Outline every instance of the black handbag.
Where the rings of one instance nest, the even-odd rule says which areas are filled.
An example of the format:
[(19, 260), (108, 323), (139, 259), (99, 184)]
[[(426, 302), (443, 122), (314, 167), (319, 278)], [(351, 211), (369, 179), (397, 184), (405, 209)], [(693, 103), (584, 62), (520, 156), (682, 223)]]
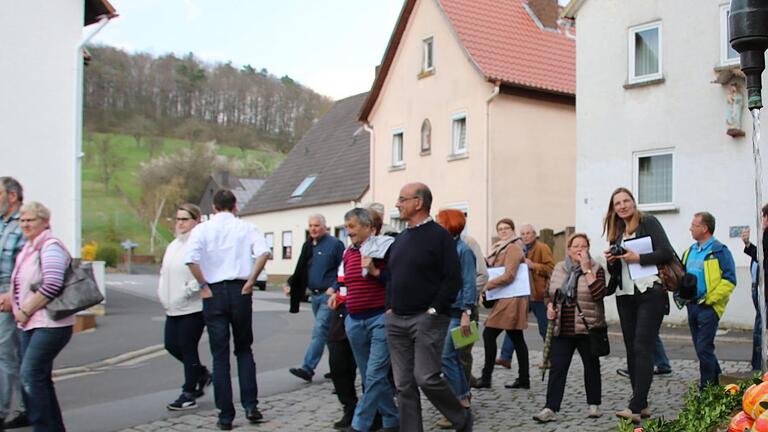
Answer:
[(590, 327), (587, 323), (584, 315), (577, 301), (576, 306), (578, 310), (578, 314), (587, 329), (590, 342), (591, 352), (594, 356), (600, 357), (610, 355), (610, 343), (608, 337), (608, 330), (607, 325), (604, 327)]

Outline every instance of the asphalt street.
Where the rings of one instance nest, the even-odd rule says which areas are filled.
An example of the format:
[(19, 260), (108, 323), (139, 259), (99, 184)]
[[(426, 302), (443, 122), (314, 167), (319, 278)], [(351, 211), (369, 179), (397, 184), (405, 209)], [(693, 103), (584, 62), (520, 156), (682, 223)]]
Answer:
[[(179, 395), (183, 369), (163, 348), (164, 311), (155, 296), (157, 277), (153, 275), (109, 274), (107, 278), (107, 315), (97, 319), (98, 329), (75, 335), (56, 361), (56, 389), (68, 429), (80, 432), (118, 430), (174, 416), (164, 406)], [(287, 368), (300, 364), (311, 333), (312, 315), (305, 303), (300, 314), (288, 314), (288, 301), (275, 286), (266, 291), (254, 293), (254, 354), (257, 366), (260, 395), (264, 397), (300, 389), (306, 384), (288, 373)], [(722, 360), (749, 360), (751, 353), (751, 334), (743, 331), (728, 331), (716, 339), (718, 357)], [(662, 334), (669, 358), (695, 360), (688, 328), (665, 328)], [(618, 323), (610, 327), (612, 355), (625, 356)], [(541, 350), (543, 345), (532, 318), (525, 336), (531, 350)], [(204, 364), (211, 365), (207, 337), (204, 333), (199, 352)], [(214, 409), (211, 389), (199, 402), (200, 409)], [(327, 370), (327, 358), (323, 358), (315, 380), (323, 380), (322, 376)]]

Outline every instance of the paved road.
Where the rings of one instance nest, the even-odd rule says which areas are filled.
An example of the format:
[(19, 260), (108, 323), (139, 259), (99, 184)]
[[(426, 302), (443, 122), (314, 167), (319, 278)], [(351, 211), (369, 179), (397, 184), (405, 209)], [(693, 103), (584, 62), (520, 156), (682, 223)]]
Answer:
[[(167, 412), (164, 405), (178, 395), (181, 378), (181, 366), (162, 349), (164, 317), (162, 308), (155, 298), (156, 276), (109, 274), (107, 316), (98, 318), (98, 330), (75, 335), (57, 360), (56, 370), (91, 365), (82, 372), (58, 377), (56, 387), (69, 430), (81, 432), (119, 430), (184, 415)], [(312, 317), (305, 304), (301, 313), (294, 315), (287, 313), (288, 303), (282, 294), (273, 289), (254, 293), (254, 352), (257, 365), (261, 400), (280, 400), (281, 395), (291, 398), (307, 398), (311, 395), (303, 393), (309, 389), (323, 393), (323, 399), (335, 405), (335, 399), (325, 389), (319, 390), (325, 380), (319, 379), (320, 385), (308, 387), (287, 373), (287, 368), (299, 364), (311, 332)], [(718, 353), (721, 360), (747, 360), (751, 354), (751, 335), (733, 331), (717, 339)], [(670, 359), (695, 360), (687, 329), (664, 328), (663, 335)], [(613, 377), (616, 368), (624, 362), (624, 353), (617, 324), (612, 329), (612, 360), (603, 363), (604, 375)], [(542, 345), (534, 323), (525, 333), (531, 351), (540, 351)], [(205, 334), (199, 351), (205, 364), (211, 365)], [(214, 409), (211, 396), (207, 394), (199, 403), (202, 412)], [(320, 375), (327, 370), (327, 359), (321, 362)], [(682, 367), (693, 362), (675, 362)], [(575, 369), (570, 375), (578, 378), (579, 374)], [(329, 417), (336, 416), (332, 409)], [(687, 379), (688, 372), (680, 377)], [(536, 363), (532, 353), (532, 365)], [(544, 394), (539, 390), (536, 397)]]

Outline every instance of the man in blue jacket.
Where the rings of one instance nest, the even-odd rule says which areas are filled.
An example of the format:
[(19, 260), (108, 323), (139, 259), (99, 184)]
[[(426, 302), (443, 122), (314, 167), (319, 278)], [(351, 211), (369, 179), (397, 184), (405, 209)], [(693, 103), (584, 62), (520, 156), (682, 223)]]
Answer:
[(715, 353), (714, 339), (720, 319), (724, 312), (730, 296), (736, 286), (735, 264), (731, 253), (726, 246), (713, 237), (715, 226), (715, 217), (707, 212), (695, 213), (690, 229), (692, 237), (696, 242), (683, 253), (682, 262), (687, 272), (697, 277), (697, 291), (695, 299), (687, 304), (688, 321), (700, 366), (700, 387), (718, 382), (721, 371)]

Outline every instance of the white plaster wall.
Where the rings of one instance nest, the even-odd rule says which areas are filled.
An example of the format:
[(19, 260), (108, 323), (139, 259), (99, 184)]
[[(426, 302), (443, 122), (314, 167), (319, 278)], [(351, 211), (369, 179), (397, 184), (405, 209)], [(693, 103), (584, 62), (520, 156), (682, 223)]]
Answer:
[[(71, 250), (75, 240), (75, 213), (74, 145), (75, 121), (75, 98), (77, 62), (83, 60), (74, 50), (80, 39), (83, 27), (83, 0), (49, 0), (45, 1), (7, 1), (0, 5), (0, 92), (2, 99), (0, 106), (0, 155), (0, 176), (15, 176), (25, 188), (25, 201), (40, 201), (51, 209), (53, 231)], [(78, 257), (81, 251), (72, 250)]]
[[(716, 0), (663, 1), (659, 0), (588, 0), (577, 15), (577, 160), (576, 230), (587, 232), (592, 239), (592, 254), (599, 255), (608, 243), (601, 237), (603, 217), (612, 191), (619, 186), (633, 187), (633, 152), (665, 148), (674, 148), (674, 199), (677, 211), (656, 214), (666, 230), (672, 244), (679, 253), (692, 243), (688, 229), (693, 214), (698, 211), (710, 211), (717, 219), (716, 236), (731, 249), (738, 267), (738, 284), (722, 320), (724, 324), (750, 326), (755, 315), (750, 296), (750, 282), (747, 271), (748, 259), (742, 252), (743, 245), (739, 238), (728, 238), (728, 226), (750, 225), (754, 234), (755, 217), (750, 114), (744, 110), (743, 127), (748, 133), (743, 139), (726, 136), (726, 87), (712, 83), (719, 60), (719, 6), (728, 2)], [(631, 89), (622, 88), (627, 80), (628, 27), (661, 19), (663, 29), (663, 67), (664, 83)], [(614, 299), (606, 302), (609, 318), (617, 319)], [(685, 321), (685, 310), (671, 313), (668, 321)], [(761, 134), (768, 137), (768, 131), (764, 125)]]
[[(360, 202), (352, 202), (302, 208), (243, 216), (243, 220), (253, 223), (264, 233), (274, 233), (273, 254), (273, 259), (267, 262), (266, 267), (270, 281), (284, 281), (286, 277), (292, 274), (298, 261), (302, 245), (305, 240), (305, 235), (308, 225), (308, 217), (313, 214), (321, 214), (325, 217), (331, 233), (333, 235), (335, 227), (340, 227), (344, 225), (344, 213), (361, 203), (366, 204), (369, 198), (367, 193)], [(292, 231), (292, 259), (282, 259), (282, 231)]]

